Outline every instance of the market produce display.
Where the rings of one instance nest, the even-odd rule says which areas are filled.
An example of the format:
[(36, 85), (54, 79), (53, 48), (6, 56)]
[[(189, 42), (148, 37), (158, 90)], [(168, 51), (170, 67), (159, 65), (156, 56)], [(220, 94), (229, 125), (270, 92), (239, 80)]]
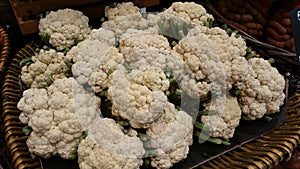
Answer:
[[(261, 58), (253, 58), (245, 40), (235, 31), (213, 25), (213, 16), (207, 13), (204, 7), (193, 2), (175, 2), (167, 9), (154, 13), (142, 13), (131, 1), (109, 5), (105, 9), (105, 17), (100, 28), (90, 28), (87, 18), (79, 11), (67, 9), (49, 12), (39, 25), (42, 44), (36, 51), (36, 55), (21, 61), (22, 71), (20, 77), (24, 85), (23, 96), (17, 105), (21, 111), (20, 120), (25, 125), (24, 130), (28, 136), (27, 144), (30, 152), (44, 158), (59, 156), (65, 159), (77, 159), (80, 169), (103, 168), (120, 168), (133, 169), (147, 167), (166, 169), (187, 158), (190, 146), (194, 143), (196, 137), (200, 142), (207, 141), (228, 146), (241, 119), (254, 120), (279, 112), (285, 98), (283, 91), (285, 87), (285, 79), (268, 61)], [(51, 32), (58, 24), (64, 25), (60, 33)], [(61, 13), (66, 14), (65, 18)]]
[(216, 7), (222, 16), (229, 20), (230, 24), (231, 24), (244, 31), (252, 36), (257, 38), (261, 38), (263, 36), (268, 20), (268, 15), (271, 3), (269, 0), (259, 0), (261, 1), (253, 0), (249, 1), (237, 0), (232, 0), (228, 1), (222, 0), (218, 0), (217, 3)]
[(295, 8), (299, 7), (299, 2), (297, 1), (291, 1), (287, 3), (286, 1), (279, 0), (273, 2), (273, 8), (270, 12), (269, 20), (266, 26), (266, 33), (265, 31), (266, 42), (273, 45), (287, 50), (292, 52), (296, 52), (294, 41), (293, 33), (292, 30), (290, 14), (291, 10), (295, 9)]

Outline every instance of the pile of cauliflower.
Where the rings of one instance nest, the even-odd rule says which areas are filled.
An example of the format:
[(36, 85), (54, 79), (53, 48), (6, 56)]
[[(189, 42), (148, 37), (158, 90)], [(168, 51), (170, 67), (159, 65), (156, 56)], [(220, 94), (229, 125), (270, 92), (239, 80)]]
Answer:
[[(166, 169), (187, 158), (189, 148), (193, 143), (195, 138), (206, 138), (226, 141), (233, 137), (235, 130), (243, 116), (251, 120), (259, 119), (265, 115), (277, 113), (283, 104), (285, 97), (284, 93), (285, 81), (283, 77), (268, 61), (261, 58), (245, 59), (247, 47), (245, 40), (234, 32), (230, 34), (220, 27), (208, 27), (207, 22), (213, 21), (213, 16), (207, 13), (204, 7), (193, 2), (175, 2), (164, 11), (153, 14), (142, 15), (139, 8), (131, 2), (124, 2), (112, 7), (108, 5), (105, 9), (106, 20), (100, 28), (90, 28), (88, 19), (82, 12), (71, 9), (63, 9), (51, 12), (44, 18), (40, 20), (39, 29), (41, 36), (49, 38), (50, 49), (41, 49), (32, 58), (32, 63), (22, 67), (21, 80), (27, 86), (17, 106), (21, 111), (20, 120), (31, 129), (27, 143), (30, 152), (44, 158), (59, 156), (65, 159), (77, 159), (81, 169), (103, 168), (108, 169), (136, 169), (148, 164), (155, 168)], [(62, 53), (63, 49), (71, 49), (66, 53)]]

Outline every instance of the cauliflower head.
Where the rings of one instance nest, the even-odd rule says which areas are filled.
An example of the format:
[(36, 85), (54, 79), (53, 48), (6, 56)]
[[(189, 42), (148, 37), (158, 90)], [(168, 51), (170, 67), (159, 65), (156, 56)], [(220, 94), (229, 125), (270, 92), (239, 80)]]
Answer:
[(121, 66), (111, 75), (111, 84), (108, 90), (108, 96), (112, 103), (113, 115), (121, 117), (128, 120), (133, 128), (143, 128), (145, 127), (157, 119), (162, 115), (164, 107), (167, 102), (167, 97), (164, 92), (166, 90), (169, 88), (169, 81), (166, 77), (163, 71), (159, 68), (155, 67), (139, 70), (136, 69), (129, 73), (128, 72), (125, 67)]
[(118, 125), (113, 119), (105, 118), (101, 118), (95, 123), (91, 124), (88, 135), (86, 139), (82, 140), (78, 147), (78, 162), (81, 169), (101, 168), (110, 169), (136, 169), (140, 167), (143, 162), (142, 158), (145, 152), (143, 146), (143, 142), (136, 136), (131, 136), (124, 134), (122, 130), (122, 126)]
[(266, 114), (272, 114), (279, 111), (280, 107), (284, 104), (285, 95), (283, 91), (285, 87), (285, 81), (284, 77), (280, 74), (276, 68), (272, 67), (268, 61), (261, 58), (253, 58), (249, 60), (249, 64), (253, 70), (249, 77), (246, 79), (244, 83), (237, 83), (237, 88), (241, 91), (241, 95), (239, 99), (240, 103), (243, 105), (242, 110), (243, 112), (249, 119), (254, 120), (260, 118)]
[(32, 58), (33, 63), (28, 66), (23, 66), (21, 70), (21, 79), (22, 81), (27, 87), (36, 88), (46, 87), (52, 83), (54, 79), (60, 79), (66, 77), (65, 74), (67, 67), (64, 61), (64, 54), (60, 52), (56, 52), (53, 48), (48, 51), (42, 49), (37, 53)]
[(105, 14), (105, 15), (108, 19), (109, 20), (113, 20), (119, 17), (125, 16), (138, 13), (140, 9), (131, 2), (123, 2), (121, 3), (117, 3), (116, 6), (112, 7), (110, 6), (106, 6), (104, 10)]
[(156, 168), (167, 169), (172, 167), (173, 165), (186, 158), (189, 151), (189, 147), (193, 142), (193, 121), (192, 117), (183, 111), (178, 111), (172, 103), (167, 103), (164, 109), (164, 114), (157, 120), (151, 124), (149, 128), (147, 129), (146, 133), (149, 138), (149, 147), (156, 150), (156, 154), (151, 157), (151, 165)]
[(111, 73), (116, 69), (118, 65), (122, 63), (124, 59), (123, 55), (119, 52), (117, 48), (101, 41), (97, 39), (86, 39), (78, 44), (78, 45), (72, 48), (67, 54), (66, 59), (74, 63), (72, 66), (72, 71), (73, 75), (79, 84), (87, 84), (92, 87), (93, 90), (97, 93), (108, 87), (109, 75)]
[(174, 48), (174, 52), (175, 51), (180, 54), (186, 65), (190, 74), (185, 75), (180, 83), (181, 88), (192, 98), (202, 98), (208, 96), (209, 92), (213, 90), (226, 90), (226, 77), (224, 64), (221, 61), (219, 55), (217, 55), (215, 48), (212, 43), (210, 43), (209, 37), (203, 33), (195, 34), (189, 34), (181, 40), (179, 42)]
[(27, 144), (29, 151), (39, 156), (46, 158), (58, 155), (65, 159), (70, 159), (74, 151), (78, 145), (83, 132), (87, 130), (86, 126), (98, 117), (100, 112), (99, 108), (100, 100), (99, 98), (94, 96), (87, 92), (72, 78), (65, 78), (61, 79), (56, 79), (53, 84), (48, 87), (48, 89), (43, 89), (31, 88), (23, 92), (23, 96), (16, 106), (22, 111), (20, 118), (21, 122), (32, 128), (32, 131), (27, 140)]
[(233, 137), (235, 129), (239, 124), (241, 117), (242, 112), (237, 99), (238, 98), (228, 95), (220, 97), (213, 99), (209, 104), (205, 105), (207, 110), (212, 110), (218, 114), (209, 115), (205, 115), (201, 116), (201, 122), (207, 125), (212, 127), (213, 131), (210, 135), (212, 137), (224, 138), (226, 140)]
[(40, 19), (38, 27), (40, 35), (45, 36), (50, 36), (49, 43), (59, 51), (61, 51), (67, 48), (71, 48), (72, 46), (76, 44), (77, 41), (81, 41), (87, 38), (91, 30), (89, 26), (89, 18), (80, 11), (67, 8), (65, 9), (60, 9), (56, 11), (52, 11), (48, 14), (47, 14), (45, 18)]

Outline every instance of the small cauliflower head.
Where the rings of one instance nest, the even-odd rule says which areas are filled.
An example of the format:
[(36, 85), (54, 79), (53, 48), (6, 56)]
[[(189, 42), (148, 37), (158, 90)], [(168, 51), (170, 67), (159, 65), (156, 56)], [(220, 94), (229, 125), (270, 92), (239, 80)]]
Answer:
[(38, 27), (40, 35), (45, 36), (50, 36), (49, 43), (59, 51), (69, 48), (70, 48), (77, 43), (76, 42), (86, 39), (89, 34), (91, 30), (89, 26), (89, 18), (80, 11), (67, 8), (65, 9), (60, 9), (56, 11), (52, 11), (48, 14), (47, 14), (45, 18), (40, 19)]
[(100, 41), (101, 42), (107, 43), (107, 44), (111, 46), (115, 46), (116, 44), (116, 39), (113, 32), (111, 30), (103, 29), (105, 28), (100, 28), (98, 29), (92, 29), (92, 30), (89, 36), (89, 39), (95, 40), (95, 39)]
[(278, 112), (280, 108), (284, 103), (285, 96), (284, 92), (285, 86), (285, 81), (284, 77), (280, 74), (276, 68), (272, 67), (268, 61), (261, 58), (253, 58), (248, 61), (251, 66), (253, 70), (252, 74), (242, 83), (237, 83), (237, 88), (241, 91), (241, 95), (239, 101), (243, 105), (242, 110), (243, 112), (249, 119), (254, 120), (260, 118), (266, 114), (272, 114)]
[(121, 66), (111, 75), (111, 84), (108, 90), (108, 97), (112, 102), (113, 115), (121, 117), (128, 120), (132, 127), (137, 128), (144, 128), (157, 119), (162, 115), (164, 107), (167, 102), (167, 97), (164, 92), (169, 88), (169, 81), (166, 77), (162, 69), (155, 67), (142, 69), (142, 70), (135, 69), (129, 73), (128, 72), (125, 67)]
[(180, 83), (180, 87), (192, 98), (202, 98), (208, 96), (209, 92), (215, 90), (226, 90), (226, 79), (225, 66), (221, 61), (219, 56), (216, 52), (215, 46), (211, 43), (208, 36), (204, 33), (194, 34), (189, 33), (186, 37), (179, 41), (179, 43), (174, 47), (174, 51), (180, 54), (188, 69), (187, 69), (190, 73), (185, 75)]
[(193, 122), (192, 117), (183, 111), (178, 111), (172, 103), (167, 103), (164, 109), (164, 113), (159, 119), (152, 123), (146, 132), (148, 139), (149, 144), (147, 148), (155, 149), (156, 153), (154, 156), (150, 156), (151, 158), (151, 165), (156, 168), (162, 169), (166, 169), (170, 168), (175, 164), (184, 159), (187, 158), (187, 154), (189, 153), (189, 147), (193, 142)]
[(140, 167), (143, 163), (142, 159), (145, 152), (142, 141), (136, 136), (130, 135), (125, 135), (122, 130), (122, 127), (116, 123), (113, 119), (106, 118), (102, 118), (96, 122), (90, 125), (90, 127), (87, 138), (81, 141), (78, 147), (78, 161), (80, 169), (90, 169), (94, 168), (113, 169), (136, 169)]
[(212, 137), (217, 137), (227, 139), (225, 140), (232, 138), (234, 134), (235, 129), (239, 124), (241, 117), (241, 109), (238, 102), (237, 98), (229, 95), (225, 96), (221, 96), (214, 99), (208, 104), (206, 105), (206, 109), (215, 111), (218, 114), (209, 115), (205, 115), (201, 116), (201, 122), (206, 125), (212, 127), (213, 131), (210, 135)]
[(176, 78), (185, 74), (185, 66), (183, 61), (180, 55), (176, 52), (172, 51), (168, 41), (165, 37), (161, 35), (143, 31), (136, 31), (135, 34), (133, 32), (131, 35), (125, 36), (120, 40), (120, 52), (124, 55), (125, 61), (130, 67), (137, 69), (145, 68), (150, 67), (158, 67), (165, 71), (170, 71)]
[(72, 78), (65, 78), (61, 79), (56, 79), (53, 84), (48, 87), (48, 89), (43, 89), (31, 88), (23, 92), (23, 96), (16, 106), (22, 111), (20, 118), (21, 122), (32, 128), (32, 131), (27, 140), (27, 144), (29, 151), (39, 156), (46, 158), (58, 155), (65, 159), (70, 159), (72, 156), (74, 151), (78, 145), (83, 132), (87, 130), (86, 126), (99, 116), (100, 111), (98, 107), (100, 103), (100, 99), (88, 93)]
[(104, 10), (105, 14), (105, 15), (108, 19), (109, 20), (113, 20), (119, 17), (125, 16), (138, 13), (140, 9), (131, 2), (123, 2), (121, 3), (117, 3), (117, 5), (113, 7), (111, 6), (106, 6)]
[(101, 41), (97, 39), (86, 39), (78, 44), (78, 45), (72, 48), (67, 54), (66, 58), (68, 61), (75, 62), (72, 66), (72, 71), (73, 75), (78, 83), (83, 85), (87, 84), (92, 87), (93, 90), (97, 93), (108, 87), (108, 76), (116, 69), (118, 65), (122, 63), (124, 59), (122, 54), (120, 54), (117, 48)]
[(33, 88), (38, 88), (45, 87), (49, 85), (53, 82), (54, 79), (60, 79), (66, 77), (65, 74), (67, 67), (64, 61), (64, 54), (60, 52), (56, 52), (54, 49), (50, 49), (49, 51), (41, 49), (38, 53), (35, 54), (32, 58), (33, 63), (28, 66), (23, 66), (21, 70), (21, 79), (24, 84), (28, 87)]
[(216, 54), (219, 55), (220, 60), (224, 65), (226, 77), (228, 91), (235, 83), (243, 81), (244, 79), (248, 77), (251, 71), (251, 67), (244, 56), (247, 48), (245, 40), (241, 36), (237, 38), (235, 33), (233, 33), (229, 36), (226, 31), (218, 27), (209, 28), (205, 26), (197, 26), (189, 32), (189, 36), (195, 36), (200, 33), (204, 33), (208, 38), (210, 42), (215, 48)]
[(193, 25), (202, 25), (210, 19), (214, 19), (212, 15), (208, 14), (205, 8), (201, 5), (194, 2), (174, 2), (170, 7), (163, 11), (163, 13), (168, 13), (180, 18), (191, 21)]

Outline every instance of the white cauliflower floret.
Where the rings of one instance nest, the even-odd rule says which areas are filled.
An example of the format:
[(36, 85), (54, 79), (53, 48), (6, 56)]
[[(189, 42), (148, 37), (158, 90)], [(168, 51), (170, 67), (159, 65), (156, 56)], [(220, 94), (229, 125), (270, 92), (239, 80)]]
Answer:
[(116, 40), (114, 34), (111, 30), (109, 30), (102, 28), (98, 28), (100, 29), (92, 29), (91, 33), (90, 34), (89, 39), (95, 40), (94, 39), (101, 41), (100, 42), (108, 43), (107, 44), (111, 46), (115, 46), (116, 44)]
[(206, 105), (206, 109), (215, 111), (218, 114), (210, 115), (205, 115), (201, 116), (201, 122), (207, 125), (212, 127), (213, 131), (210, 135), (210, 136), (214, 137), (218, 137), (226, 139), (232, 138), (234, 134), (235, 129), (239, 124), (239, 122), (241, 118), (241, 110), (237, 99), (238, 98), (227, 95), (225, 98), (225, 96), (219, 97), (212, 101), (211, 102), (210, 104)]
[(120, 66), (111, 76), (111, 84), (108, 90), (108, 96), (112, 103), (113, 111), (112, 113), (116, 116), (120, 116), (125, 119), (129, 120), (131, 126), (137, 128), (146, 127), (150, 123), (156, 120), (162, 115), (164, 107), (167, 102), (167, 97), (163, 92), (169, 88), (169, 82), (164, 73), (160, 68), (151, 68), (140, 70), (133, 70), (132, 72), (128, 73), (124, 66)]
[(168, 40), (164, 36), (147, 32), (140, 32), (130, 36), (126, 36), (120, 40), (120, 51), (124, 56), (126, 61), (130, 67), (139, 69), (147, 67), (158, 67), (165, 71), (172, 71), (174, 77), (182, 76), (185, 72), (185, 66), (183, 61), (179, 54), (171, 50)]
[(118, 65), (122, 63), (124, 59), (122, 54), (118, 52), (117, 48), (109, 45), (96, 39), (92, 40), (90, 39), (86, 39), (78, 44), (78, 45), (72, 48), (67, 54), (66, 59), (75, 62), (72, 67), (72, 71), (73, 75), (79, 84), (87, 84), (91, 86), (95, 92), (100, 92), (104, 89), (108, 87), (108, 78), (109, 74), (113, 72), (117, 67)]
[(280, 106), (284, 104), (285, 95), (283, 91), (285, 87), (285, 82), (284, 77), (280, 74), (276, 68), (272, 67), (268, 61), (261, 58), (253, 58), (249, 60), (249, 64), (252, 69), (252, 74), (242, 83), (237, 83), (237, 88), (241, 91), (240, 102), (243, 106), (242, 110), (245, 115), (252, 120), (259, 118), (266, 114), (272, 114), (279, 111)]
[(88, 135), (86, 139), (82, 140), (78, 147), (78, 162), (81, 169), (101, 168), (106, 169), (136, 169), (140, 167), (143, 162), (142, 158), (145, 152), (143, 147), (143, 143), (138, 137), (134, 136), (125, 135), (121, 129), (122, 127), (115, 122), (113, 119), (103, 118), (94, 123), (90, 125), (90, 129)]
[(170, 7), (163, 11), (165, 13), (169, 13), (174, 15), (177, 17), (182, 18), (186, 20), (190, 20), (193, 24), (198, 25), (203, 25), (209, 19), (213, 19), (213, 16), (207, 13), (206, 9), (201, 5), (194, 2), (174, 2)]
[(50, 44), (60, 51), (65, 49), (67, 48), (71, 48), (77, 41), (81, 41), (85, 39), (86, 39), (90, 32), (91, 31), (88, 23), (89, 21), (88, 17), (86, 16), (80, 11), (66, 8), (67, 9), (60, 9), (56, 11), (52, 11), (48, 14), (47, 14), (45, 18), (40, 19), (38, 27), (40, 35), (44, 36), (48, 36), (50, 37), (49, 42)]
[(119, 38), (121, 36), (129, 29), (141, 29), (143, 30), (148, 28), (145, 20), (140, 13), (135, 13), (133, 14), (132, 14), (124, 16), (120, 16), (116, 18), (113, 20), (106, 21), (103, 23), (102, 24), (102, 28), (113, 31), (115, 35), (115, 37)]
[(21, 79), (24, 84), (28, 87), (35, 88), (49, 86), (47, 85), (51, 84), (54, 79), (58, 79), (66, 77), (65, 74), (67, 66), (66, 65), (64, 61), (64, 54), (60, 52), (56, 52), (55, 50), (51, 49), (49, 51), (41, 49), (35, 56), (32, 56), (32, 59), (33, 63), (28, 66), (23, 66), (21, 72)]
[(192, 75), (186, 75), (180, 83), (180, 87), (190, 96), (194, 98), (199, 98), (206, 97), (209, 93), (209, 91), (216, 90), (226, 90), (226, 80), (225, 67), (221, 61), (219, 56), (217, 55), (215, 47), (210, 42), (209, 38), (206, 34), (200, 33), (196, 35), (189, 35), (179, 41), (178, 45), (176, 45), (173, 49), (181, 55), (191, 74)]
[[(100, 111), (99, 109), (100, 99), (87, 92), (72, 78), (65, 78), (61, 79), (57, 79), (46, 89), (40, 89), (32, 88), (24, 91), (23, 96), (16, 106), (22, 111), (20, 118), (21, 122), (32, 128), (32, 131), (27, 141), (27, 144), (29, 151), (39, 156), (46, 158), (57, 155), (61, 156), (62, 158), (69, 159), (79, 143), (82, 132), (87, 130), (87, 125), (98, 118)], [(89, 98), (84, 100), (78, 99), (79, 98)], [(81, 111), (86, 110), (88, 111)]]
[(220, 61), (224, 64), (225, 68), (225, 72), (227, 77), (227, 85), (228, 91), (232, 86), (232, 85), (243, 80), (248, 77), (251, 72), (251, 67), (248, 63), (244, 56), (247, 48), (245, 40), (241, 37), (235, 37), (234, 32), (230, 37), (226, 31), (218, 27), (209, 28), (204, 26), (197, 26), (189, 32), (189, 36), (196, 36), (199, 34), (203, 33), (207, 36), (209, 41), (215, 48), (216, 54), (219, 55)]
[(139, 11), (140, 9), (131, 2), (125, 2), (121, 3), (117, 3), (116, 7), (106, 6), (104, 10), (105, 14), (105, 15), (108, 19), (109, 20), (113, 20), (121, 16), (125, 16), (137, 13), (139, 13)]
[(149, 138), (150, 147), (155, 149), (157, 153), (152, 157), (151, 155), (151, 165), (156, 168), (167, 169), (172, 167), (173, 165), (186, 158), (189, 151), (189, 147), (193, 142), (193, 122), (192, 117), (185, 112), (176, 110), (174, 105), (171, 103), (167, 103), (164, 110), (165, 112), (157, 121), (153, 122), (147, 130), (146, 133)]

